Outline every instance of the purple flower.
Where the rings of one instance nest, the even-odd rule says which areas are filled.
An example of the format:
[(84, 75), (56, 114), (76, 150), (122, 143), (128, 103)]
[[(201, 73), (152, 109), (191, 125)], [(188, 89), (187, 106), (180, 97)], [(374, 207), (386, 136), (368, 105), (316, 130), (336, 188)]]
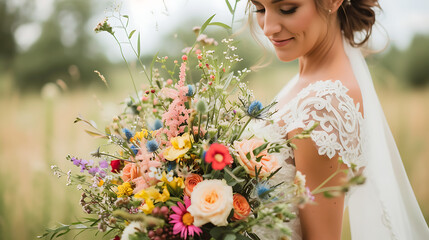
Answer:
[(83, 173), (84, 171), (85, 169), (86, 171), (86, 166), (88, 163), (88, 161), (86, 160), (79, 160), (79, 162), (77, 166), (80, 166), (81, 170), (79, 171)]
[(106, 176), (106, 172), (102, 170), (99, 171), (99, 175), (101, 178), (105, 178)]
[(99, 172), (99, 168), (97, 167), (93, 167), (89, 169), (88, 172), (90, 174), (93, 176), (95, 176), (95, 174)]
[(101, 168), (105, 169), (109, 167), (109, 163), (105, 160), (101, 161), (99, 163), (100, 168)]
[(72, 159), (71, 159), (74, 165), (79, 166), (80, 166), (81, 162), (81, 160), (73, 157)]

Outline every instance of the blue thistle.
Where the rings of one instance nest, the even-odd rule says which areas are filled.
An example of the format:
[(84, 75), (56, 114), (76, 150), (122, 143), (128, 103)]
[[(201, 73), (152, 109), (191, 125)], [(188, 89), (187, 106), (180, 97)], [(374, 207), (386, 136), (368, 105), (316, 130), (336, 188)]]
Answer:
[(248, 114), (252, 116), (258, 116), (263, 107), (262, 103), (259, 101), (255, 101), (257, 100), (253, 101), (250, 105), (247, 110)]
[(154, 131), (162, 128), (163, 126), (163, 125), (161, 121), (162, 120), (156, 119), (153, 126), (152, 130)]
[(261, 183), (258, 183), (256, 186), (256, 192), (259, 198), (265, 199), (269, 197), (269, 193), (271, 189), (269, 185), (265, 182)]
[(149, 152), (155, 152), (159, 147), (159, 146), (156, 140), (151, 140), (146, 143), (146, 147)]
[(194, 95), (194, 86), (190, 85), (188, 85), (188, 91), (186, 95), (187, 96), (189, 97)]
[(176, 162), (174, 161), (168, 161), (167, 166), (167, 172), (169, 172), (175, 169), (176, 167)]
[(124, 132), (124, 133), (128, 141), (133, 137), (133, 134), (129, 129), (125, 128), (121, 130)]
[(138, 148), (133, 145), (129, 148), (133, 151), (133, 152), (135, 156), (138, 152)]

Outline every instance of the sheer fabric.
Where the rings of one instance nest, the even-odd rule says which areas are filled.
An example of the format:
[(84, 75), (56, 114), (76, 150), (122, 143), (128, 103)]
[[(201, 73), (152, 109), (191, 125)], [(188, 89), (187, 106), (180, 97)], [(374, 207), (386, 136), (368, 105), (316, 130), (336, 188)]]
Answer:
[(364, 114), (364, 135), (366, 140), (363, 144), (362, 149), (363, 156), (367, 162), (364, 173), (368, 181), (362, 186), (357, 187), (354, 191), (348, 194), (348, 203), (350, 218), (350, 224), (353, 240), (370, 239), (378, 239), (417, 240), (429, 239), (429, 230), (418, 204), (408, 179), (398, 150), (375, 91), (370, 73), (363, 57), (359, 49), (354, 48), (344, 41), (345, 50), (362, 93)]
[[(290, 131), (299, 128), (309, 128), (316, 121), (321, 123), (312, 133), (311, 137), (320, 155), (325, 155), (331, 158), (338, 154), (350, 168), (352, 164), (358, 167), (365, 167), (364, 174), (368, 180), (364, 185), (357, 187), (347, 194), (346, 203), (349, 209), (351, 231), (353, 240), (368, 240), (391, 239), (405, 240), (412, 239), (429, 239), (429, 230), (421, 212), (407, 177), (397, 148), (378, 99), (365, 61), (359, 49), (351, 47), (348, 43), (344, 42), (344, 47), (352, 67), (362, 93), (364, 116), (359, 112), (360, 104), (354, 104), (353, 99), (347, 95), (348, 89), (338, 80), (334, 81), (330, 80), (318, 81), (304, 88), (274, 116), (276, 123), (268, 125), (262, 122), (256, 122), (248, 127), (247, 134), (259, 136), (271, 141), (276, 141), (284, 137)], [(277, 157), (288, 170), (284, 173), (276, 176), (285, 179), (291, 179), (294, 175), (295, 169), (290, 163), (293, 158), (293, 151), (286, 147)], [(277, 96), (276, 100), (284, 97), (299, 79), (296, 75), (282, 90)], [(288, 224), (294, 231), (293, 240), (301, 239), (299, 220)], [(276, 239), (275, 233), (257, 229), (264, 239)]]
[(362, 143), (361, 134), (363, 130), (363, 119), (362, 115), (359, 111), (360, 106), (358, 102), (355, 106), (353, 99), (347, 93), (348, 89), (338, 80), (335, 81), (327, 80), (325, 81), (318, 81), (309, 85), (303, 89), (284, 107), (277, 113), (282, 121), (283, 126), (278, 125), (281, 134), (285, 137), (288, 132), (298, 128), (307, 129), (314, 125), (317, 121), (320, 124), (312, 131), (311, 136), (320, 155), (325, 155), (332, 158), (338, 154), (350, 168), (352, 164), (358, 167), (364, 166), (364, 160), (362, 156)]

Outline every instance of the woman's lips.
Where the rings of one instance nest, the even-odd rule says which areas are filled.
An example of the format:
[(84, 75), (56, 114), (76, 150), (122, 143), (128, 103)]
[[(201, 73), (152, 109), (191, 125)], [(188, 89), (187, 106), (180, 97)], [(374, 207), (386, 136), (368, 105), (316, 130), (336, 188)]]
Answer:
[(275, 47), (282, 47), (286, 45), (291, 42), (291, 40), (295, 39), (292, 36), (292, 38), (280, 40), (281, 39), (271, 39), (271, 41)]

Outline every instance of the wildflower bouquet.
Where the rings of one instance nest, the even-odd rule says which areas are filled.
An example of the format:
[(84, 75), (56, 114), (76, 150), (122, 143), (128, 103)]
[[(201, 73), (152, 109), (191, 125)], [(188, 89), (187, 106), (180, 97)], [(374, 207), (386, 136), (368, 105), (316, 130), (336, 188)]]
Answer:
[[(80, 204), (85, 212), (96, 216), (69, 225), (47, 230), (43, 237), (58, 237), (74, 229), (99, 231), (118, 239), (260, 239), (253, 230), (256, 226), (274, 230), (285, 236), (291, 235), (291, 231), (284, 222), (292, 221), (296, 215), (291, 206), (309, 203), (313, 197), (305, 184), (305, 178), (298, 172), (295, 179), (289, 180), (275, 177), (286, 169), (278, 157), (283, 148), (292, 147), (291, 139), (308, 137), (313, 128), (306, 130), (290, 139), (269, 140), (257, 135), (252, 135), (246, 130), (250, 123), (256, 121), (268, 121), (273, 114), (274, 103), (264, 107), (242, 81), (250, 70), (233, 71), (233, 65), (242, 60), (236, 53), (236, 41), (224, 38), (219, 44), (202, 33), (208, 25), (216, 25), (228, 28), (225, 24), (212, 22), (213, 16), (199, 28), (195, 28), (196, 41), (179, 60), (155, 56), (149, 69), (142, 67), (149, 80), (149, 88), (137, 91), (124, 102), (124, 112), (114, 117), (112, 122), (101, 132), (91, 122), (79, 116), (75, 121), (87, 124), (91, 129), (86, 131), (93, 136), (104, 139), (108, 142), (92, 153), (93, 160), (82, 159), (76, 156), (68, 156), (67, 160), (80, 169), (80, 174), (66, 173), (56, 166), (51, 166), (57, 176), (67, 175), (67, 185), (76, 185), (82, 192)], [(103, 31), (118, 39), (106, 19), (96, 27), (96, 31)], [(190, 71), (198, 71), (201, 77), (195, 83), (188, 77)], [(130, 42), (134, 31), (127, 33), (126, 24), (122, 24)], [(117, 19), (122, 23), (129, 16), (119, 15)], [(141, 59), (139, 46), (136, 52), (137, 59)]]

